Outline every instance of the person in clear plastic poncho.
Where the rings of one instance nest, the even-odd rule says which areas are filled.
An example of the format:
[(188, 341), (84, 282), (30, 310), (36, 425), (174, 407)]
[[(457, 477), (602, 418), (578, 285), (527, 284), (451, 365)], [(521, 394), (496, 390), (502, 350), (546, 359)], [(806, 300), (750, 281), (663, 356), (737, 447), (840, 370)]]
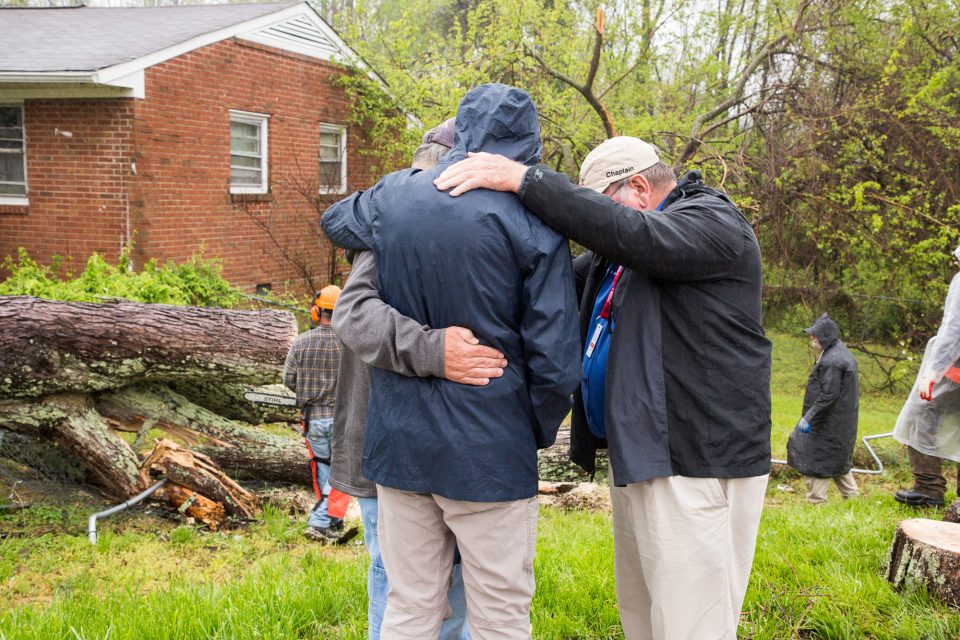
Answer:
[[(942, 459), (960, 461), (960, 361), (960, 271), (951, 280), (945, 303), (941, 325), (937, 333), (927, 344), (917, 380), (898, 418), (894, 431), (895, 439), (908, 446), (909, 461), (914, 477), (914, 488), (898, 491), (894, 498), (899, 502), (919, 506), (943, 506), (946, 489), (946, 481), (941, 470)], [(960, 246), (953, 253), (960, 262)]]

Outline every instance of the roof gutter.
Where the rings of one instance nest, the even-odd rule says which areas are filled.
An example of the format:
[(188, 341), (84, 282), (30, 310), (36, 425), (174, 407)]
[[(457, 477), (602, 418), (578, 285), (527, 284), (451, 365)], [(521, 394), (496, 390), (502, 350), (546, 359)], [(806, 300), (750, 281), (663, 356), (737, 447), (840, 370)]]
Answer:
[(63, 72), (32, 72), (4, 71), (0, 72), (0, 98), (15, 99), (48, 98), (126, 97), (143, 98), (145, 94), (143, 69), (124, 76), (104, 78), (100, 71)]

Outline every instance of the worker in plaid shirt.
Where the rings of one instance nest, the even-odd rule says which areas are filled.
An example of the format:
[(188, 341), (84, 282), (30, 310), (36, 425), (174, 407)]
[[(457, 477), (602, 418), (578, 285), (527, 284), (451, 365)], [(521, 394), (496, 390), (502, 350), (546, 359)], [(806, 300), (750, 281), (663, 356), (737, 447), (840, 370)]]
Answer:
[(342, 543), (357, 533), (355, 529), (342, 534), (343, 519), (331, 517), (328, 512), (330, 458), (336, 389), (342, 346), (331, 326), (332, 312), (341, 289), (330, 284), (315, 295), (311, 311), (311, 319), (316, 326), (295, 339), (286, 358), (283, 375), (284, 384), (294, 392), (303, 417), (304, 434), (312, 459), (311, 464), (314, 486), (318, 499), (309, 516), (305, 536), (323, 542)]

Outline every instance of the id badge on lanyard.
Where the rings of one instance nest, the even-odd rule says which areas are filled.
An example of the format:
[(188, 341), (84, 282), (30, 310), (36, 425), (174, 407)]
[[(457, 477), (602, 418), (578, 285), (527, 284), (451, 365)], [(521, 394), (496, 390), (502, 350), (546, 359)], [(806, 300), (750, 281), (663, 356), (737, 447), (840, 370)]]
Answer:
[(607, 320), (602, 317), (598, 317), (595, 330), (594, 331), (585, 354), (587, 358), (591, 357), (595, 348), (607, 325)]

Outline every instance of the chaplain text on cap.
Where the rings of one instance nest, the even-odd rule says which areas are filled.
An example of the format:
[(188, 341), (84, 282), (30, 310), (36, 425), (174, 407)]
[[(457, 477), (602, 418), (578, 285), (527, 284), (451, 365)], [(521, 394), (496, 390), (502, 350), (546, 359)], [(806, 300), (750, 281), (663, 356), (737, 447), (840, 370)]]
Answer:
[(637, 138), (628, 136), (618, 136), (607, 140), (591, 151), (586, 157), (581, 168), (579, 185), (601, 193), (612, 183), (641, 172), (660, 162), (657, 152), (653, 146)]

